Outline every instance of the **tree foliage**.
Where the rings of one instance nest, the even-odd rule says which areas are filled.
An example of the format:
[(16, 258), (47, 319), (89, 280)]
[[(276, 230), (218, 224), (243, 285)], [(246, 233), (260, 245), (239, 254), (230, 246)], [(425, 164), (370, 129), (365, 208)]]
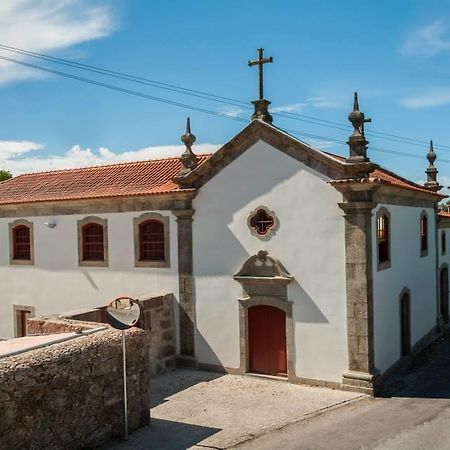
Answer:
[(6, 170), (0, 170), (0, 182), (3, 181), (7, 180), (13, 177), (10, 171)]

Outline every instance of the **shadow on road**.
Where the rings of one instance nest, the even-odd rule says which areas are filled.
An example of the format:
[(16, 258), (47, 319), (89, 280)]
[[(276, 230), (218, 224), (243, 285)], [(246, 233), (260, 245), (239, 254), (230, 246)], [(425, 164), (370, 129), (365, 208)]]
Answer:
[(420, 354), (415, 357), (387, 382), (379, 397), (385, 397), (433, 398), (438, 399), (450, 399), (450, 331), (440, 337), (428, 347)]
[(155, 377), (151, 379), (150, 388), (150, 399), (151, 409), (165, 402), (171, 396), (187, 389), (199, 383), (207, 382), (223, 376), (223, 374), (211, 372), (188, 370), (180, 370), (179, 370)]
[(140, 429), (131, 434), (126, 441), (112, 441), (101, 448), (104, 450), (147, 450), (151, 449), (160, 450), (185, 450), (192, 447), (218, 432), (222, 430), (216, 428), (194, 425), (186, 423), (172, 421), (152, 418), (149, 426)]

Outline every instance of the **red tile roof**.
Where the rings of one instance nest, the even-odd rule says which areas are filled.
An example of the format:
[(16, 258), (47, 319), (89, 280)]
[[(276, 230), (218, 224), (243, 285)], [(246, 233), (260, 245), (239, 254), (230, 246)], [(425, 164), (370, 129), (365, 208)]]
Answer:
[[(418, 192), (422, 192), (434, 195), (438, 197), (443, 198), (447, 196), (431, 191), (423, 186), (406, 179), (386, 169), (379, 167), (379, 168), (370, 173), (370, 175), (366, 181), (369, 182), (375, 182), (380, 181), (384, 184), (388, 184), (397, 186), (406, 189)], [(345, 161), (344, 157), (327, 152), (323, 152), (341, 161)]]
[[(0, 183), (0, 205), (101, 198), (164, 194), (185, 191), (172, 181), (173, 177), (177, 175), (181, 169), (181, 163), (178, 158), (168, 158), (166, 159), (152, 160), (91, 167), (24, 174)], [(410, 190), (424, 192), (441, 197), (445, 197), (432, 192), (383, 168), (379, 168), (372, 172), (366, 182), (381, 182)], [(198, 155), (200, 165), (209, 159), (211, 154)], [(346, 159), (328, 152), (327, 154), (342, 162)]]
[[(181, 163), (177, 157), (157, 160), (152, 160), (82, 168), (32, 173), (20, 175), (0, 183), (0, 205), (55, 201), (116, 197), (162, 194), (183, 191), (171, 179), (181, 171)], [(204, 163), (211, 155), (198, 155), (200, 164)]]
[(450, 218), (450, 212), (445, 211), (441, 211), (437, 214), (441, 217), (446, 218)]

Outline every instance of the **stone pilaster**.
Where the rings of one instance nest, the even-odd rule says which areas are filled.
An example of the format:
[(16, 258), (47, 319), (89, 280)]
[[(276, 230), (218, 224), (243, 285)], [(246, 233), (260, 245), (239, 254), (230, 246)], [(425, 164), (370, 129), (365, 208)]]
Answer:
[(372, 229), (372, 211), (376, 203), (367, 199), (363, 201), (351, 201), (339, 204), (345, 213), (346, 290), (347, 294), (347, 327), (349, 367), (347, 372), (343, 374), (342, 389), (354, 390), (373, 394), (379, 372), (375, 367), (374, 358), (374, 327), (373, 304)]
[(179, 365), (192, 367), (196, 365), (194, 342), (194, 333), (195, 315), (193, 291), (193, 260), (192, 227), (194, 209), (173, 210), (177, 218), (178, 254), (179, 298), (179, 321), (180, 343), (180, 354), (176, 360)]

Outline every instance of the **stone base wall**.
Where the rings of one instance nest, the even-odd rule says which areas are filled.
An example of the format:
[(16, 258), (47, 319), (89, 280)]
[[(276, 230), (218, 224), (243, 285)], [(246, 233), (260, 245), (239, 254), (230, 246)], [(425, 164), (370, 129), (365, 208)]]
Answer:
[(161, 296), (145, 298), (138, 301), (141, 307), (141, 317), (139, 326), (146, 330), (150, 330), (150, 375), (158, 375), (175, 368), (176, 342), (174, 316), (174, 299), (172, 294), (167, 294)]
[[(142, 297), (138, 301), (141, 308), (141, 316), (138, 326), (141, 328), (150, 332), (150, 345), (149, 349), (150, 355), (150, 375), (159, 375), (167, 371), (175, 368), (176, 346), (176, 338), (174, 312), (175, 300), (173, 294), (167, 294), (163, 295)], [(94, 328), (105, 325), (97, 322), (102, 322), (102, 314), (100, 308), (95, 308), (90, 310), (84, 310), (80, 312), (73, 312), (52, 317), (52, 323), (50, 332), (57, 333), (68, 331), (74, 331), (81, 325)], [(38, 319), (29, 319), (27, 323), (27, 334), (41, 334), (47, 332), (40, 330)], [(46, 323), (45, 327), (47, 330), (50, 324)]]
[[(108, 327), (106, 330), (94, 332), (88, 335), (81, 334), (72, 340), (0, 359), (0, 448), (5, 449), (22, 448), (47, 449), (45, 450), (91, 448), (116, 436), (123, 435), (124, 427), (121, 333)], [(129, 431), (149, 423), (149, 332), (136, 328), (126, 331)], [(80, 322), (59, 320), (33, 319), (35, 324), (30, 328), (41, 332), (72, 331), (72, 326), (84, 327)], [(91, 324), (91, 328), (97, 328), (100, 324)]]
[(66, 319), (59, 316), (42, 316), (44, 317), (32, 318), (27, 319), (27, 335), (55, 334), (97, 329), (103, 327), (110, 328), (108, 324), (86, 321), (82, 321), (75, 319)]

